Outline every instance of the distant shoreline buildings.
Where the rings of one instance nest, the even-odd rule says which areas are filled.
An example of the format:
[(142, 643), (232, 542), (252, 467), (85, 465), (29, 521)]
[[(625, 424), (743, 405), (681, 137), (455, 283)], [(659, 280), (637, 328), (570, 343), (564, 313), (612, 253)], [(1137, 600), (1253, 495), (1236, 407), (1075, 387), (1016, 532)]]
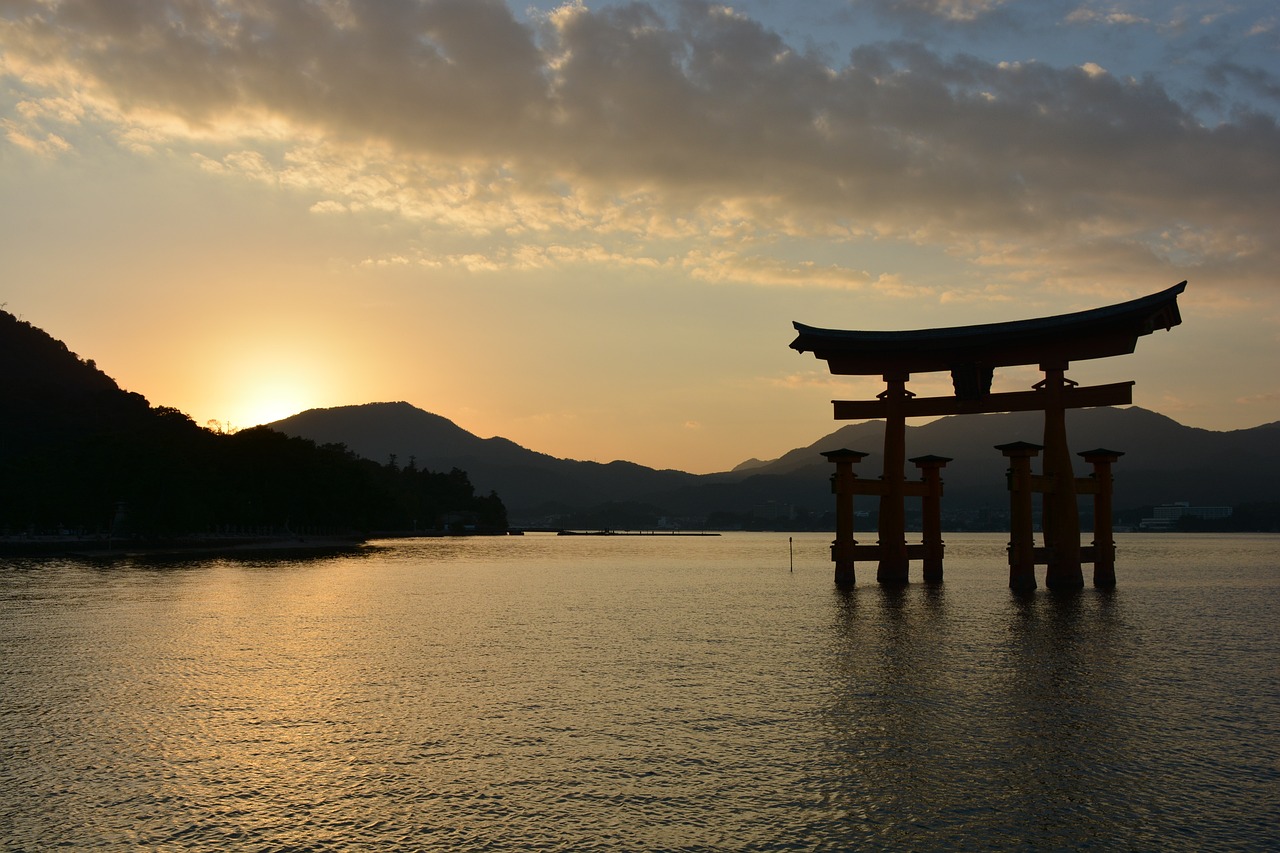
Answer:
[(1202, 519), (1224, 519), (1232, 516), (1234, 508), (1227, 506), (1192, 506), (1186, 501), (1160, 505), (1153, 508), (1153, 516), (1142, 518), (1138, 526), (1139, 531), (1173, 531), (1177, 529), (1179, 520), (1186, 517)]

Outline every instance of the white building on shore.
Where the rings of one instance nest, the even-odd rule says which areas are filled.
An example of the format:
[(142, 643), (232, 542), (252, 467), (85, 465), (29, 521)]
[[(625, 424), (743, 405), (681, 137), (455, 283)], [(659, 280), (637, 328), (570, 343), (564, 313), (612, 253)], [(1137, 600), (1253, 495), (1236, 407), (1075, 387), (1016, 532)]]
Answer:
[(1231, 517), (1233, 510), (1230, 506), (1192, 506), (1186, 501), (1160, 505), (1154, 508), (1152, 517), (1143, 518), (1139, 525), (1139, 530), (1154, 531), (1171, 531), (1177, 528), (1179, 519), (1186, 517), (1205, 519), (1219, 519)]

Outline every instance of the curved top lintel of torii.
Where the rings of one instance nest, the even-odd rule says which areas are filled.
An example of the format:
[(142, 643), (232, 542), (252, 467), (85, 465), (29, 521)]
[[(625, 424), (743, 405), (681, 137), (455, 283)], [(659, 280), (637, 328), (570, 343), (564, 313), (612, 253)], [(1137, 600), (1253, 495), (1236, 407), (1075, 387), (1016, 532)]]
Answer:
[(1184, 281), (1160, 292), (1122, 303), (1074, 313), (1017, 321), (931, 329), (895, 331), (832, 330), (793, 323), (798, 335), (789, 347), (827, 361), (833, 375), (895, 375), (951, 371), (954, 377), (968, 373), (989, 375), (995, 367), (1032, 364), (1050, 365), (1133, 353), (1138, 338), (1161, 328), (1166, 330), (1182, 323), (1176, 300), (1188, 283)]

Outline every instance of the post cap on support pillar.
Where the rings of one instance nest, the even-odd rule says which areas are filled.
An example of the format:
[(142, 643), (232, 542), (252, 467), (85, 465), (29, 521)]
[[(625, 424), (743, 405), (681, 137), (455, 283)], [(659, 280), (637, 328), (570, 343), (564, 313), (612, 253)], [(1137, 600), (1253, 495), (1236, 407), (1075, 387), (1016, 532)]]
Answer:
[(835, 463), (844, 462), (857, 463), (871, 454), (849, 449), (842, 448), (840, 449), (820, 452), (831, 462)]
[(1082, 451), (1077, 454), (1090, 463), (1114, 463), (1118, 461), (1118, 458), (1126, 454), (1123, 452), (1101, 448), (1097, 448), (1092, 450)]
[(911, 458), (907, 460), (914, 464), (921, 469), (930, 468), (941, 468), (951, 461), (954, 461), (953, 458), (935, 455), (930, 454)]
[(1036, 456), (1040, 451), (1044, 449), (1043, 445), (1022, 441), (1008, 443), (994, 446), (994, 449), (1001, 451), (1004, 456), (1012, 458), (1027, 457), (1027, 458)]

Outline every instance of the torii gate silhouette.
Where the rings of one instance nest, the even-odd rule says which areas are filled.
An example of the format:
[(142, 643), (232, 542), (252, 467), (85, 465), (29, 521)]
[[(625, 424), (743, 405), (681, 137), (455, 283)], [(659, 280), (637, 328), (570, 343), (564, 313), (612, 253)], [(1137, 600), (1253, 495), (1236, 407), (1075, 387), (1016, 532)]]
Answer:
[[(837, 467), (832, 479), (837, 498), (837, 529), (832, 551), (837, 585), (853, 584), (855, 558), (878, 560), (877, 580), (883, 584), (907, 584), (910, 559), (923, 559), (926, 582), (942, 581), (942, 550), (940, 525), (941, 469), (950, 459), (934, 456), (912, 458), (924, 476), (916, 483), (904, 479), (906, 417), (1025, 411), (1044, 411), (1044, 445), (1017, 443), (996, 446), (1010, 461), (1011, 516), (1010, 587), (1035, 589), (1035, 564), (1047, 564), (1046, 585), (1051, 588), (1083, 587), (1082, 562), (1093, 562), (1095, 586), (1114, 586), (1114, 549), (1110, 524), (1110, 466), (1122, 453), (1101, 448), (1080, 454), (1094, 466), (1094, 476), (1077, 480), (1073, 473), (1065, 426), (1065, 409), (1131, 404), (1134, 381), (1082, 387), (1064, 376), (1071, 362), (1133, 353), (1138, 338), (1182, 323), (1176, 297), (1186, 289), (1185, 281), (1163, 291), (1131, 301), (1076, 313), (1011, 322), (907, 331), (862, 331), (821, 329), (793, 322), (798, 335), (789, 347), (826, 361), (833, 375), (881, 375), (887, 388), (872, 401), (833, 401), (835, 420), (885, 419), (884, 469), (879, 481), (856, 478), (852, 466), (868, 454), (842, 449), (823, 453)], [(858, 545), (853, 538), (853, 495), (879, 495), (879, 540), (877, 545)], [(990, 393), (995, 368), (1016, 365), (1038, 365), (1045, 377), (1029, 391)], [(955, 396), (918, 398), (904, 387), (912, 374), (950, 371)], [(924, 498), (924, 544), (906, 545), (904, 500), (908, 495)], [(1077, 494), (1095, 496), (1094, 547), (1081, 547)], [(1043, 549), (1034, 547), (1031, 525), (1031, 493), (1042, 492)], [(1042, 475), (1031, 475), (1030, 460), (1043, 449)]]

